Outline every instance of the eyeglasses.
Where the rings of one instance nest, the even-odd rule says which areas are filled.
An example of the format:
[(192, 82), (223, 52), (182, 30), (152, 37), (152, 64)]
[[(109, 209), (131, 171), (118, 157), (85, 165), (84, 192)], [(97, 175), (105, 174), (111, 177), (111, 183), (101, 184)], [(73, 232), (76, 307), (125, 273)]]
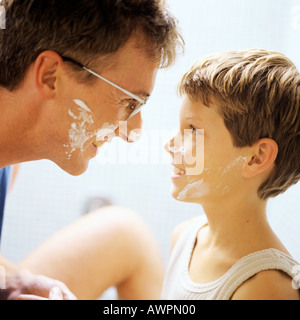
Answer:
[(109, 80), (98, 74), (92, 70), (86, 67), (77, 61), (69, 57), (63, 56), (61, 56), (64, 61), (70, 62), (85, 70), (93, 75), (97, 77), (116, 88), (132, 98), (129, 102), (127, 108), (131, 109), (132, 110), (128, 117), (124, 120), (127, 121), (136, 115), (146, 103), (149, 97), (142, 99), (136, 95), (122, 88)]

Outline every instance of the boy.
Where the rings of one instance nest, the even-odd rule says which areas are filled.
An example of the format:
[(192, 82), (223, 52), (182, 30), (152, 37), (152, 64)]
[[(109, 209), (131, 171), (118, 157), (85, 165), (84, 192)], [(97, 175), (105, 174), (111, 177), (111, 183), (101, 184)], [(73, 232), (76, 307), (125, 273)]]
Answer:
[[(299, 73), (293, 63), (280, 53), (259, 49), (244, 50), (211, 55), (195, 63), (184, 76), (179, 86), (179, 91), (183, 98), (180, 114), (180, 129), (177, 136), (172, 139), (166, 148), (173, 158), (178, 158), (178, 152), (183, 158), (182, 164), (176, 162), (173, 177), (172, 196), (180, 201), (198, 203), (202, 205), (206, 217), (199, 217), (185, 222), (175, 228), (172, 239), (172, 251), (161, 297), (165, 299), (299, 299), (299, 291), (293, 288), (299, 288), (294, 279), (293, 270), (298, 264), (291, 256), (272, 230), (266, 218), (266, 208), (267, 200), (283, 192), (290, 186), (300, 180), (300, 78)], [(195, 162), (204, 161), (203, 171), (189, 176), (188, 172), (193, 166), (184, 160), (187, 153), (197, 154), (195, 149), (197, 134), (204, 132), (204, 155), (200, 154)], [(192, 143), (179, 147), (174, 144), (187, 128), (192, 132)]]

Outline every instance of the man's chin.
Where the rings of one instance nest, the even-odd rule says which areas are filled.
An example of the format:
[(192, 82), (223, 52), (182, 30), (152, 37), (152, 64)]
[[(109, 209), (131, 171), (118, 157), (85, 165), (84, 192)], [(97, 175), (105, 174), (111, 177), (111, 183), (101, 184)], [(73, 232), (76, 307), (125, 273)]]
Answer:
[(67, 162), (60, 163), (56, 163), (62, 170), (73, 176), (78, 176), (82, 174), (86, 171), (88, 167), (89, 161), (78, 161), (76, 162), (71, 159), (69, 160), (67, 160)]

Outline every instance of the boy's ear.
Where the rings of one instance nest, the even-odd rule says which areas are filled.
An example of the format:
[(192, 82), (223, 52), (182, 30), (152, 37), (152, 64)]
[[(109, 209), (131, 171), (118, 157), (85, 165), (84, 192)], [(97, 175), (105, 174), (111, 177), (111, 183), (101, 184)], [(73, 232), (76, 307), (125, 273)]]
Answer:
[(251, 178), (257, 175), (262, 173), (271, 168), (277, 156), (278, 150), (278, 146), (276, 142), (272, 139), (266, 138), (261, 139), (250, 148), (252, 151), (243, 170), (243, 177), (247, 178)]
[(62, 63), (62, 59), (57, 53), (53, 51), (48, 50), (41, 53), (37, 58), (34, 65), (34, 80), (35, 86), (38, 91), (42, 97), (46, 99), (52, 99), (55, 95), (55, 89), (56, 89), (55, 85), (57, 78), (57, 71), (58, 65)]

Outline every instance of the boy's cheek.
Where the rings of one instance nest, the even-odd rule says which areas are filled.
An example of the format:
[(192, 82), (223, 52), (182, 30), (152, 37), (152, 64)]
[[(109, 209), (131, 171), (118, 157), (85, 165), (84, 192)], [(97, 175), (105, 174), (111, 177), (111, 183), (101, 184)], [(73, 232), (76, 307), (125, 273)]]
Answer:
[(204, 151), (205, 153), (204, 146), (204, 130), (198, 130), (197, 128), (197, 133), (194, 135), (185, 136), (184, 143), (184, 149), (185, 151), (184, 156), (184, 160), (186, 168), (186, 174), (189, 175), (200, 175), (203, 173), (204, 169), (204, 155), (205, 157)]

